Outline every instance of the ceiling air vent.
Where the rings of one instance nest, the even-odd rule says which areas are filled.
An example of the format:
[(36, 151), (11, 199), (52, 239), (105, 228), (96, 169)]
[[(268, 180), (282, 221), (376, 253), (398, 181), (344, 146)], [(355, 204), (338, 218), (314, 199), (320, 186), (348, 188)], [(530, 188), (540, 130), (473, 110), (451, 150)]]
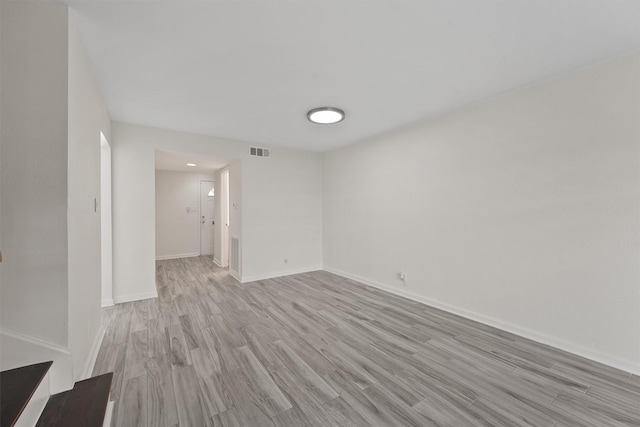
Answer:
[(268, 148), (250, 147), (250, 154), (251, 156), (262, 157), (269, 157), (270, 155), (270, 151)]

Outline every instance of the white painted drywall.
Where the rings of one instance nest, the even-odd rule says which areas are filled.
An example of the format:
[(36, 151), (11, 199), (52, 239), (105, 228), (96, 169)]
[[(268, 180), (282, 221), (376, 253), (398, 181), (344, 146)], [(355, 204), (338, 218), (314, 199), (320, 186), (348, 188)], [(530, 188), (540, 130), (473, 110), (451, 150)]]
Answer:
[(72, 360), (71, 355), (68, 349), (50, 344), (49, 342), (41, 341), (24, 335), (4, 331), (0, 331), (0, 370), (6, 370), (46, 361), (54, 362), (49, 371), (50, 377), (50, 392), (53, 394), (68, 390), (73, 387)]
[(155, 170), (155, 196), (156, 259), (167, 259), (200, 255), (200, 181), (214, 181), (214, 171), (210, 174), (182, 172), (175, 171)]
[[(240, 160), (230, 164), (228, 168), (229, 172), (229, 207), (228, 246), (228, 265), (230, 273), (239, 280), (242, 280), (244, 260), (247, 253), (244, 246), (243, 221), (244, 200), (243, 195), (243, 169)], [(231, 259), (232, 255), (231, 246), (231, 240), (234, 236), (240, 239), (240, 256), (238, 268), (239, 276), (236, 277), (236, 273), (231, 269)]]
[(53, 2), (16, 2), (2, 1), (1, 40), (1, 134), (2, 156), (0, 161), (2, 208), (0, 214), (3, 260), (0, 266), (0, 324), (3, 329), (39, 339), (60, 347), (66, 347), (68, 334), (67, 205), (67, 147), (68, 15), (66, 5)]
[(74, 379), (79, 379), (92, 347), (100, 333), (100, 309), (102, 300), (101, 247), (101, 217), (99, 208), (101, 185), (101, 131), (108, 139), (110, 135), (110, 119), (76, 29), (75, 22), (72, 15), (69, 20), (68, 115), (68, 280), (69, 344), (73, 362)]
[[(2, 96), (2, 68), (3, 56), (1, 55), (2, 51), (2, 32), (0, 27), (0, 97)], [(0, 112), (0, 168), (2, 165), (2, 142), (4, 139), (4, 135), (1, 130), (3, 117)], [(0, 215), (2, 212), (2, 181), (3, 175), (0, 170)], [(1, 256), (3, 238), (2, 227), (2, 222), (0, 219), (0, 258)], [(2, 2), (0, 2), (0, 26), (2, 22)], [(2, 320), (0, 315), (0, 328), (1, 330)], [(1, 112), (2, 106), (1, 101), (0, 104), (0, 110)], [(0, 280), (2, 276), (0, 271)], [(0, 352), (1, 350), (1, 342), (0, 345)], [(1, 301), (0, 303), (0, 309), (1, 307)], [(1, 267), (0, 265), (0, 270), (2, 270)]]
[(322, 269), (322, 160), (316, 153), (295, 151), (273, 150), (272, 157), (267, 160), (259, 158), (250, 158), (243, 163), (243, 180), (252, 184), (243, 186), (243, 215), (248, 219), (243, 222), (243, 262), (242, 273), (243, 281), (249, 281), (272, 277), (276, 273), (282, 275), (305, 271)]
[[(269, 159), (255, 159), (249, 157), (249, 144), (243, 142), (114, 122), (112, 128), (113, 194), (114, 268), (114, 298), (116, 302), (155, 296), (155, 183), (154, 150), (185, 152), (237, 159), (242, 162), (231, 168), (231, 186), (238, 185), (236, 192), (241, 198), (236, 204), (240, 220), (232, 220), (239, 228), (230, 231), (242, 235), (249, 229), (253, 235), (249, 242), (242, 242), (242, 276), (267, 276), (307, 269), (316, 269), (322, 264), (321, 251), (321, 215), (309, 216), (304, 208), (313, 198), (317, 206), (321, 206), (322, 154), (286, 149), (273, 149)], [(289, 252), (295, 247), (296, 254), (285, 268), (282, 262), (260, 262), (259, 257), (269, 252), (282, 253)], [(317, 181), (308, 188), (297, 187), (284, 188), (279, 184), (284, 180)], [(280, 209), (275, 206), (285, 198), (291, 209), (288, 215), (273, 215)], [(267, 227), (256, 227), (254, 223), (263, 221), (264, 214), (271, 219)], [(290, 222), (296, 232), (273, 233), (270, 228), (288, 231)], [(264, 235), (276, 237), (271, 240)]]
[[(430, 303), (636, 373), (640, 372), (640, 183), (639, 179), (640, 115), (640, 62), (637, 53), (534, 87), (527, 88), (326, 154), (324, 161), (324, 267)], [(406, 286), (396, 277), (399, 271), (407, 274)]]
[(216, 198), (215, 200), (214, 219), (214, 263), (219, 266), (221, 266), (221, 260), (222, 240), (223, 236), (222, 229), (223, 225), (222, 216), (223, 203), (222, 199), (224, 195), (221, 185), (222, 181), (221, 175), (224, 170), (228, 168), (228, 165), (214, 172), (214, 190)]

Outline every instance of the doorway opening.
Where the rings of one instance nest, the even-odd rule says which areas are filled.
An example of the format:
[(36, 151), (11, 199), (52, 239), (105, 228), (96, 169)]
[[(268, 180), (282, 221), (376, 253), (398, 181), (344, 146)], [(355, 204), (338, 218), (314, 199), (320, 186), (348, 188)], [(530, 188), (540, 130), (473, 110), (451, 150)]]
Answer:
[(156, 260), (163, 260), (201, 256), (211, 257), (212, 263), (220, 267), (227, 267), (229, 263), (229, 218), (230, 176), (229, 171), (238, 169), (235, 164), (240, 163), (232, 159), (200, 154), (172, 152), (155, 150), (155, 210)]
[(214, 237), (215, 215), (215, 190), (214, 181), (202, 180), (200, 182), (200, 255), (214, 255)]
[(101, 147), (100, 164), (100, 211), (101, 233), (101, 295), (102, 307), (110, 306), (114, 304), (113, 299), (113, 273), (112, 230), (112, 201), (111, 170), (111, 148), (109, 143), (104, 134), (100, 131), (100, 143)]

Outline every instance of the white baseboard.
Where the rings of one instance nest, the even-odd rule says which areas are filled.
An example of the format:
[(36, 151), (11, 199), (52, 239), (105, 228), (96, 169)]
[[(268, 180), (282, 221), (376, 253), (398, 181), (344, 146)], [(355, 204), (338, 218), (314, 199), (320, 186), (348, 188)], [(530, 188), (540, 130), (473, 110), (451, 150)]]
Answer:
[(101, 306), (102, 308), (107, 307), (113, 306), (114, 304), (114, 300), (112, 299), (102, 300)]
[(0, 330), (0, 370), (5, 370), (47, 361), (54, 361), (49, 371), (50, 379), (50, 392), (54, 394), (71, 389), (73, 386), (73, 372), (71, 352), (67, 349), (46, 341), (35, 338), (13, 331), (6, 330)]
[(47, 341), (32, 337), (13, 331), (5, 329), (0, 330), (0, 334), (5, 336), (14, 338), (32, 344), (46, 348), (50, 350), (63, 353), (69, 355), (71, 354), (69, 350), (65, 348), (49, 342)]
[(222, 267), (221, 261), (217, 259), (214, 257), (213, 261), (216, 266), (218, 267)]
[(158, 298), (157, 291), (152, 292), (147, 292), (143, 293), (133, 294), (118, 296), (113, 299), (115, 304), (119, 304), (127, 302), (135, 301), (153, 298)]
[(482, 323), (540, 343), (548, 345), (573, 354), (640, 376), (640, 363), (636, 363), (605, 353), (538, 332), (457, 307), (410, 292), (396, 288), (342, 271), (325, 266), (323, 270), (391, 293), (458, 315), (462, 317)]
[(115, 406), (115, 401), (110, 401), (107, 403), (107, 407), (105, 413), (105, 417), (103, 423), (103, 427), (110, 427), (113, 414), (114, 404)]
[(306, 273), (314, 271), (322, 270), (322, 266), (317, 266), (313, 267), (309, 267), (301, 268), (290, 270), (264, 274), (251, 276), (243, 276), (241, 282), (242, 283), (247, 283), (260, 280), (265, 280), (280, 277), (298, 274)]
[(156, 256), (156, 260), (163, 260), (176, 259), (194, 257), (200, 256), (200, 253), (186, 253), (182, 254), (178, 254), (166, 255)]
[(91, 377), (100, 348), (105, 333), (105, 329), (101, 326), (99, 330), (94, 339), (91, 349), (86, 361), (81, 375), (77, 380), (77, 381), (89, 378)]

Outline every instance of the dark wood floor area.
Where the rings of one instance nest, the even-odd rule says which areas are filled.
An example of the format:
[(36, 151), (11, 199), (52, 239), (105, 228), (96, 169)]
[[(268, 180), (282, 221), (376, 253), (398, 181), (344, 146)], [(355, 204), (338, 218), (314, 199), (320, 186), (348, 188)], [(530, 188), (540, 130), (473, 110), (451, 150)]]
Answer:
[(49, 361), (47, 362), (39, 363), (8, 370), (0, 372), (0, 427), (13, 426), (17, 421), (29, 402), (49, 370), (53, 362)]
[(199, 257), (157, 262), (157, 282), (159, 298), (118, 305), (103, 310), (106, 332), (93, 374), (115, 371), (110, 397), (115, 403), (112, 426), (296, 426), (457, 426), (640, 426), (640, 378), (448, 313), (322, 271), (239, 285), (225, 270), (215, 267), (210, 258)]
[(111, 372), (80, 381), (75, 383), (73, 389), (53, 395), (49, 399), (35, 427), (103, 427), (113, 374)]

